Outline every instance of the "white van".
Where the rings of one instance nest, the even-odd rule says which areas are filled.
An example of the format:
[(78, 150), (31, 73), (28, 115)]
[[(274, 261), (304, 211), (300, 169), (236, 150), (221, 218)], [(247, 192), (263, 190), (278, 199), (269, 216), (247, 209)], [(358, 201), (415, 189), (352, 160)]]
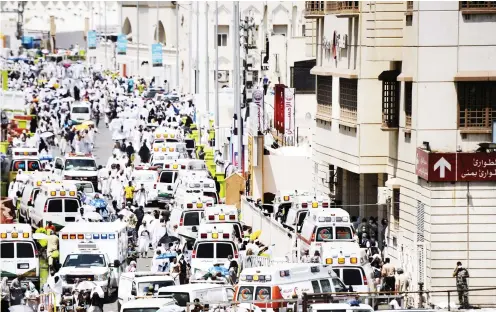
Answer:
[(167, 273), (156, 273), (148, 271), (146, 272), (128, 272), (121, 274), (119, 281), (118, 298), (118, 309), (120, 312), (121, 306), (129, 301), (134, 300), (138, 297), (145, 297), (150, 286), (154, 288), (155, 294), (161, 288), (168, 286), (174, 286), (175, 284), (174, 279)]
[(83, 121), (90, 121), (91, 119), (91, 114), (90, 105), (86, 103), (82, 102), (76, 102), (72, 104), (70, 113), (71, 117), (72, 120)]
[(34, 208), (30, 210), (29, 215), (32, 226), (36, 229), (40, 227), (45, 227), (48, 221), (51, 221), (57, 230), (59, 230), (65, 226), (67, 222), (75, 222), (77, 217), (80, 215), (79, 208), (81, 205), (79, 200), (77, 197), (77, 191), (74, 185), (68, 185), (64, 186), (60, 184), (55, 184), (54, 183), (41, 185), (40, 191), (35, 200)]
[(192, 274), (196, 273), (196, 271), (206, 271), (216, 264), (224, 264), (227, 260), (229, 255), (233, 256), (233, 259), (239, 263), (239, 253), (237, 244), (235, 242), (236, 233), (232, 224), (206, 224), (204, 223), (199, 225), (199, 232), (198, 237), (193, 247), (191, 262)]
[(178, 225), (178, 232), (188, 237), (193, 238), (197, 237), (198, 229), (202, 219), (204, 218), (204, 213), (203, 209), (198, 209), (192, 208), (188, 209), (172, 208), (170, 214), (170, 222), (174, 225)]
[[(181, 173), (181, 178), (176, 181), (176, 188), (179, 189), (183, 188), (187, 190), (191, 190), (193, 192), (197, 192), (198, 189), (204, 194), (202, 195), (212, 198), (214, 201), (214, 205), (219, 203), (215, 181), (207, 176), (208, 177), (202, 177), (198, 175), (196, 171), (187, 171), (190, 173), (183, 177)], [(202, 171), (198, 171), (202, 173)]]
[(208, 283), (201, 283), (197, 284), (189, 284), (159, 288), (158, 295), (161, 298), (165, 298), (170, 297), (176, 300), (177, 304), (182, 307), (186, 307), (188, 303), (192, 303), (195, 299), (199, 299), (200, 302), (228, 302), (233, 300), (234, 296), (234, 288), (228, 285)]
[(356, 239), (352, 223), (350, 221), (349, 213), (340, 208), (317, 208), (310, 211), (303, 223), (301, 233), (297, 237), (301, 252), (313, 249), (325, 243), (339, 242), (356, 242)]
[(48, 172), (37, 172), (32, 175), (29, 175), (28, 179), (22, 192), (19, 205), (19, 218), (21, 223), (30, 223), (30, 219), (29, 214), (30, 210), (34, 208), (34, 203), (37, 196), (40, 191), (40, 187), (44, 184), (57, 183), (60, 185), (61, 183), (58, 176), (50, 175), (56, 179), (48, 179)]
[(133, 300), (124, 304), (118, 312), (156, 312), (162, 308), (171, 307), (175, 306), (175, 302), (173, 299), (161, 298), (153, 298), (149, 299)]
[(26, 280), (33, 282), (36, 287), (40, 286), (40, 270), (37, 247), (35, 242), (32, 237), (32, 228), (27, 224), (0, 224), (0, 240), (1, 252), (0, 265), (1, 269), (0, 274), (0, 278), (6, 277), (11, 280), (21, 275), (26, 277)]
[(157, 186), (158, 200), (161, 205), (168, 203), (174, 198), (174, 194), (176, 190), (176, 181), (180, 172), (186, 171), (186, 165), (178, 163), (178, 161), (174, 161), (170, 162), (165, 162), (162, 167), (163, 171), (160, 171), (159, 176), (157, 180)]
[[(348, 288), (342, 282), (334, 273), (331, 266), (309, 263), (281, 263), (276, 266), (268, 267), (264, 267), (244, 268), (240, 275), (240, 280), (236, 288), (235, 296), (235, 300), (240, 301), (266, 301), (286, 299), (292, 299), (293, 295), (300, 297), (304, 293), (348, 292)], [(274, 309), (282, 307), (283, 303), (279, 302), (273, 302), (265, 304), (261, 303), (256, 305), (264, 309)]]
[(138, 190), (141, 188), (141, 184), (143, 184), (145, 189), (147, 193), (147, 204), (149, 204), (157, 201), (157, 196), (158, 192), (157, 187), (158, 172), (157, 171), (158, 167), (138, 166), (132, 172), (131, 179), (136, 190)]

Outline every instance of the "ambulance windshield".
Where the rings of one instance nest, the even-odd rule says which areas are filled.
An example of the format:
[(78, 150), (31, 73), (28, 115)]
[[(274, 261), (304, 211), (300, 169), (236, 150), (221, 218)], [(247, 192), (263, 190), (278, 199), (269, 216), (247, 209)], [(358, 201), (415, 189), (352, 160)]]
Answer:
[(92, 171), (96, 171), (97, 169), (95, 160), (91, 159), (67, 159), (65, 163), (65, 169), (68, 170), (77, 170)]
[(106, 265), (104, 255), (100, 254), (70, 254), (66, 259), (63, 266), (66, 267), (105, 267)]

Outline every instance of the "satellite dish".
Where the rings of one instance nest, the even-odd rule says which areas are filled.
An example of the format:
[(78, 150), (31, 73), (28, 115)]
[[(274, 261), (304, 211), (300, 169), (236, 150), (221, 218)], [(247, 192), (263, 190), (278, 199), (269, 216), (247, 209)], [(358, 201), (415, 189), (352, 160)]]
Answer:
[(312, 119), (311, 113), (309, 112), (307, 112), (305, 116), (305, 120), (309, 121), (310, 120)]

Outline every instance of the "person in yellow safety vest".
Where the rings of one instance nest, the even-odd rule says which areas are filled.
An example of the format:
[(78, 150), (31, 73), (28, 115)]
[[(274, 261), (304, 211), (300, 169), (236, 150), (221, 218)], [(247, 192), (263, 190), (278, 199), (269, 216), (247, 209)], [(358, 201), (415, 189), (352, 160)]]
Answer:
[[(45, 248), (46, 247), (48, 242), (47, 241), (46, 239), (40, 239), (42, 240), (38, 240), (39, 245), (43, 248)], [(45, 228), (41, 227), (39, 228), (34, 232), (36, 233), (40, 233), (47, 234), (47, 232)]]
[(58, 257), (58, 237), (55, 232), (56, 231), (49, 231), (48, 237), (47, 242), (48, 240), (47, 249), (47, 254), (49, 267), (52, 267), (53, 263), (53, 259), (59, 258)]

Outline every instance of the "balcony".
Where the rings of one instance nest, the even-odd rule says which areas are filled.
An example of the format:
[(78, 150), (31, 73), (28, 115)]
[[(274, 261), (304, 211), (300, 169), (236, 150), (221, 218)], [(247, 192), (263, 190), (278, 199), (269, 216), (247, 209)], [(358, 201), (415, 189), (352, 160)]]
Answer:
[(355, 109), (341, 108), (340, 111), (340, 120), (344, 125), (349, 126), (355, 126), (357, 122), (357, 110)]
[(459, 4), (460, 11), (465, 15), (466, 14), (496, 14), (496, 1), (461, 1)]
[(321, 18), (325, 16), (326, 10), (325, 1), (305, 1), (305, 18)]
[(332, 106), (328, 105), (321, 104), (317, 104), (317, 110), (316, 119), (329, 122), (332, 120)]
[(338, 17), (349, 17), (356, 16), (358, 15), (360, 10), (359, 7), (359, 1), (328, 1), (326, 5), (326, 9), (328, 13), (334, 14)]

